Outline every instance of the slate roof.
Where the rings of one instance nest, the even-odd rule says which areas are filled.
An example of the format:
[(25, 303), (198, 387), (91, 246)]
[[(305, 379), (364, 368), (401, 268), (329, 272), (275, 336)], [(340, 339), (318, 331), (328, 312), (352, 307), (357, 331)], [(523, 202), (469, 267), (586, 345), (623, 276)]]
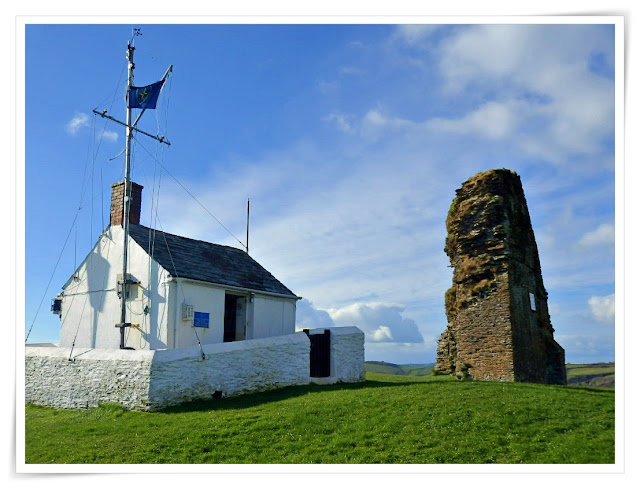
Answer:
[(242, 250), (235, 248), (192, 239), (166, 233), (140, 225), (131, 224), (129, 228), (130, 237), (148, 253), (150, 237), (154, 245), (153, 258), (173, 276), (192, 279), (217, 284), (289, 296), (296, 298), (297, 296)]

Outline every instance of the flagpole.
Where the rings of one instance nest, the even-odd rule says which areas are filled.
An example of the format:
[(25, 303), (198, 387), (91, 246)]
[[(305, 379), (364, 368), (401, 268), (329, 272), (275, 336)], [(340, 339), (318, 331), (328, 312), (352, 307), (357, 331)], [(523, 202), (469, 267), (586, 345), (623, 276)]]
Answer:
[(129, 281), (127, 276), (128, 264), (128, 252), (129, 222), (131, 191), (130, 174), (131, 146), (131, 141), (133, 133), (131, 125), (132, 111), (128, 100), (130, 89), (133, 85), (133, 71), (135, 67), (133, 60), (134, 50), (135, 48), (130, 40), (127, 47), (128, 70), (128, 76), (126, 94), (127, 99), (126, 108), (126, 134), (125, 157), (124, 197), (123, 216), (123, 228), (124, 232), (123, 253), (123, 267), (121, 283), (121, 311), (120, 324), (116, 325), (120, 330), (120, 349), (126, 349), (125, 344), (125, 328), (131, 324), (126, 322), (126, 315), (127, 285)]

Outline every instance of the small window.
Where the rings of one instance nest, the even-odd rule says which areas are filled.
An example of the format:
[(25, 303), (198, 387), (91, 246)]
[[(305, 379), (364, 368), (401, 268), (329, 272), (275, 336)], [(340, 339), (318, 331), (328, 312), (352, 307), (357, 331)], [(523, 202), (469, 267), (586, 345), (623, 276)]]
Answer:
[(529, 293), (530, 305), (532, 311), (536, 311), (536, 303), (535, 296), (533, 293)]
[(52, 299), (51, 310), (52, 313), (61, 316), (62, 304), (62, 298), (57, 297), (57, 298)]

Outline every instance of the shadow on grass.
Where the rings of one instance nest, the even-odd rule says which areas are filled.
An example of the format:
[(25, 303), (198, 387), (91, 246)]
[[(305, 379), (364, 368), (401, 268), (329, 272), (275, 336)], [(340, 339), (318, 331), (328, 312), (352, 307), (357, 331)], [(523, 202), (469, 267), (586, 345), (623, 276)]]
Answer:
[(162, 413), (176, 413), (250, 408), (256, 406), (318, 392), (325, 392), (355, 390), (388, 387), (400, 387), (419, 384), (437, 387), (441, 382), (420, 383), (414, 382), (389, 382), (377, 380), (367, 380), (359, 383), (342, 383), (326, 385), (311, 384), (299, 386), (290, 386), (257, 393), (250, 393), (233, 397), (196, 400), (163, 409), (155, 412)]

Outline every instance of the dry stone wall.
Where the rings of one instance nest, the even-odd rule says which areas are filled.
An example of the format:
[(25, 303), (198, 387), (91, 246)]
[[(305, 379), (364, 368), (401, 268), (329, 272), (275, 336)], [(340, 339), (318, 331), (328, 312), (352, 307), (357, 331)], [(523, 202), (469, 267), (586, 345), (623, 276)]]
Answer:
[(463, 183), (451, 205), (447, 220), (447, 234), (445, 249), (454, 270), (452, 287), (444, 294), (448, 325), (437, 344), (436, 371), (481, 380), (534, 382), (565, 384), (566, 378), (563, 349), (554, 339), (547, 303), (547, 293), (543, 284), (537, 247), (520, 178), (515, 172), (504, 169), (480, 173)]

